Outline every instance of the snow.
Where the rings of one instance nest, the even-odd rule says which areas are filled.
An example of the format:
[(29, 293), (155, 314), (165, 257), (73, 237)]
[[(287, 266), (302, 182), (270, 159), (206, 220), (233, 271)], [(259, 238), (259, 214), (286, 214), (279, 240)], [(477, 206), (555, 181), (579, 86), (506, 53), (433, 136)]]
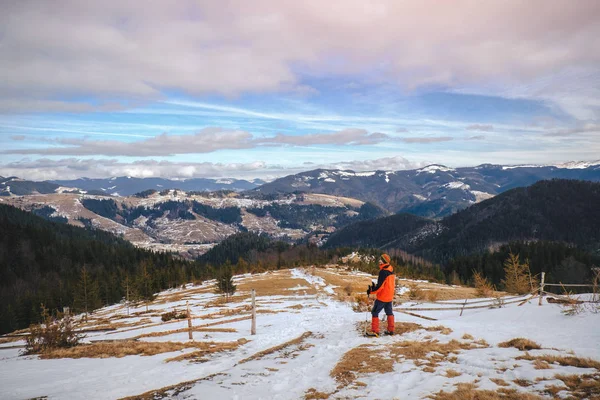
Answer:
[(424, 168), (417, 170), (417, 174), (425, 172), (428, 173), (433, 174), (438, 171), (447, 172), (451, 171), (455, 171), (455, 169), (450, 168), (440, 165), (431, 165)]
[(337, 181), (331, 178), (327, 178), (323, 180), (325, 181), (324, 182), (334, 183)]
[[(362, 336), (355, 325), (371, 318), (367, 312), (353, 312), (351, 303), (338, 301), (331, 284), (307, 267), (253, 275), (247, 274), (234, 277), (237, 285), (280, 278), (292, 279), (286, 295), (263, 294), (257, 289), (257, 309), (274, 312), (257, 314), (257, 335), (250, 335), (250, 320), (227, 322), (241, 315), (213, 316), (217, 312), (250, 305), (250, 298), (218, 306), (205, 307), (219, 297), (212, 290), (214, 280), (198, 285), (187, 285), (185, 296), (169, 302), (168, 296), (178, 295), (182, 289), (165, 290), (150, 306), (152, 323), (110, 332), (90, 332), (85, 340), (98, 340), (131, 338), (141, 334), (165, 331), (186, 327), (187, 321), (162, 324), (158, 313), (177, 308), (182, 310), (189, 299), (194, 326), (216, 322), (225, 323), (215, 327), (232, 328), (238, 332), (194, 332), (195, 341), (231, 342), (242, 338), (250, 340), (235, 350), (210, 356), (203, 362), (164, 362), (169, 358), (194, 351), (192, 349), (149, 356), (129, 356), (121, 358), (41, 359), (36, 356), (19, 356), (20, 349), (0, 348), (0, 386), (2, 399), (20, 399), (46, 396), (50, 399), (112, 399), (135, 395), (188, 381), (192, 381), (166, 397), (177, 399), (216, 398), (229, 399), (300, 399), (311, 388), (331, 394), (330, 398), (394, 398), (421, 399), (441, 390), (454, 391), (456, 382), (477, 382), (478, 388), (497, 391), (498, 387), (491, 379), (503, 379), (513, 388), (524, 392), (541, 394), (546, 386), (564, 384), (553, 377), (558, 374), (597, 374), (594, 369), (568, 367), (552, 364), (551, 369), (537, 370), (530, 361), (515, 359), (525, 353), (512, 348), (497, 347), (499, 343), (523, 336), (540, 344), (544, 349), (529, 351), (531, 355), (551, 354), (568, 355), (571, 350), (575, 355), (600, 360), (600, 314), (586, 311), (573, 316), (564, 316), (559, 305), (545, 303), (540, 308), (536, 298), (522, 305), (508, 304), (501, 308), (465, 309), (462, 315), (456, 310), (414, 311), (438, 321), (431, 321), (400, 313), (411, 308), (445, 308), (444, 301), (433, 304), (408, 302), (395, 304), (396, 321), (416, 323), (426, 327), (445, 326), (453, 331), (446, 335), (435, 331), (418, 330), (400, 335), (370, 339)], [(383, 373), (358, 373), (358, 380), (366, 386), (340, 386), (329, 374), (348, 351), (362, 345), (383, 351), (398, 342), (436, 340), (443, 344), (453, 340), (464, 342), (466, 334), (486, 341), (490, 346), (460, 351), (453, 362), (450, 358), (443, 358), (432, 372), (426, 372), (412, 360), (404, 359), (394, 364), (392, 371)], [(100, 317), (122, 316), (117, 322), (139, 323), (145, 315), (126, 317), (122, 303), (97, 311)], [(311, 331), (302, 344), (288, 346), (247, 362), (242, 360), (297, 338)], [(188, 341), (186, 332), (140, 339), (146, 341)], [(407, 292), (406, 283), (427, 283), (421, 280), (397, 279), (401, 284), (398, 294)], [(345, 267), (342, 273), (368, 281), (369, 274), (348, 271)], [(516, 385), (515, 378), (532, 381), (532, 386), (525, 388)], [(450, 368), (461, 375), (451, 378), (445, 374)], [(131, 313), (145, 311), (145, 306), (130, 309)], [(457, 289), (445, 284), (438, 288)], [(448, 301), (447, 308), (457, 307)], [(327, 267), (328, 274), (336, 270)]]
[(574, 161), (563, 163), (555, 164), (535, 165), (533, 164), (525, 165), (503, 166), (502, 169), (506, 170), (518, 168), (533, 168), (554, 167), (562, 169), (585, 169), (593, 166), (600, 165), (600, 159), (595, 161)]
[(450, 189), (456, 189), (469, 190), (470, 188), (470, 186), (469, 185), (459, 181), (453, 181), (455, 182), (450, 182), (446, 184), (443, 185), (443, 187)]

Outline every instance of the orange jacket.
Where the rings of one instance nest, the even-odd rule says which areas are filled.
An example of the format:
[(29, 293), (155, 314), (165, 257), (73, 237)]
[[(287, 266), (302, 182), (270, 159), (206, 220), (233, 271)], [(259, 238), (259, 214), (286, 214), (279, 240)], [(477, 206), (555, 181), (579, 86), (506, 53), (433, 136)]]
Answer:
[(393, 301), (395, 293), (395, 276), (393, 272), (393, 267), (389, 264), (380, 264), (380, 271), (378, 276), (378, 280), (377, 284), (375, 288), (370, 294), (377, 294), (377, 300), (384, 302), (389, 302)]

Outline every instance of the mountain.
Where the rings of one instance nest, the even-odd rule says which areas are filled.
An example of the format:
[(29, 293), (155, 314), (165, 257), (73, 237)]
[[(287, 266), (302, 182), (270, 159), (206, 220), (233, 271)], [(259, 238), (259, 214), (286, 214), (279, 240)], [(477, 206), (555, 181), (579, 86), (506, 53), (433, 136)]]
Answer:
[(399, 215), (349, 225), (333, 234), (326, 243), (327, 247), (338, 247), (355, 245), (355, 237), (362, 232), (370, 233), (360, 245), (376, 247), (398, 247), (439, 262), (447, 261), (456, 256), (479, 252), (513, 241), (558, 241), (577, 245), (595, 252), (600, 252), (600, 207), (600, 183), (559, 179), (538, 182), (528, 187), (511, 189), (493, 198), (481, 202), (439, 221), (411, 220), (403, 215)]
[(436, 223), (428, 219), (410, 214), (401, 213), (399, 214), (374, 220), (363, 221), (352, 224), (332, 234), (325, 244), (323, 248), (346, 247), (384, 247), (393, 246), (400, 247), (404, 244), (408, 244), (416, 232), (427, 227), (437, 227)]
[(195, 258), (226, 238), (237, 233), (247, 231), (266, 234), (270, 237), (288, 241), (309, 240), (319, 242), (330, 233), (353, 222), (380, 217), (387, 214), (383, 210), (371, 204), (354, 199), (318, 194), (286, 194), (265, 196), (259, 193), (245, 194), (228, 191), (207, 193), (189, 192), (178, 190), (147, 190), (128, 197), (91, 195), (77, 192), (69, 192), (20, 196), (0, 197), (0, 203), (9, 204), (34, 213), (50, 220), (66, 222), (72, 225), (101, 229), (121, 236), (139, 247), (153, 250), (178, 252), (187, 258)]
[(76, 188), (86, 191), (100, 191), (106, 194), (113, 194), (123, 196), (129, 196), (139, 192), (151, 189), (159, 190), (178, 189), (185, 191), (194, 191), (203, 192), (208, 191), (229, 190), (238, 191), (249, 190), (257, 187), (265, 181), (259, 180), (250, 181), (226, 178), (220, 179), (209, 179), (199, 178), (180, 180), (174, 180), (159, 178), (114, 177), (107, 179), (93, 179), (83, 178), (75, 180), (60, 180), (52, 181), (52, 183), (65, 187)]
[(583, 163), (570, 163), (553, 166), (506, 166), (486, 164), (475, 167), (453, 169), (440, 165), (431, 165), (421, 169), (402, 171), (383, 171), (361, 172), (319, 169), (285, 177), (263, 185), (253, 190), (264, 194), (297, 192), (318, 193), (352, 197), (373, 203), (393, 213), (404, 212), (431, 218), (440, 218), (450, 215), (471, 205), (495, 196), (513, 188), (527, 186), (541, 180), (556, 179), (574, 179), (592, 181), (600, 181), (600, 161)]
[(44, 194), (53, 193), (59, 189), (59, 185), (48, 182), (36, 182), (24, 180), (14, 177), (0, 177), (0, 196), (20, 195), (37, 194), (37, 193)]

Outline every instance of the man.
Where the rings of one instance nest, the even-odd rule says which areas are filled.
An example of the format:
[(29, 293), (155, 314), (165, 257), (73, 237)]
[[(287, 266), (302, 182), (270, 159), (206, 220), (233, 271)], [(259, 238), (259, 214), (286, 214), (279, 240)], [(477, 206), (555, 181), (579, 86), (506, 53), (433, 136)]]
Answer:
[(366, 335), (379, 337), (379, 314), (383, 308), (387, 316), (387, 329), (384, 334), (389, 335), (393, 335), (394, 331), (394, 318), (392, 304), (395, 293), (395, 276), (393, 272), (393, 268), (390, 264), (391, 259), (388, 254), (382, 254), (379, 263), (380, 270), (376, 287), (367, 289), (367, 295), (376, 294), (376, 299), (372, 311), (372, 332)]

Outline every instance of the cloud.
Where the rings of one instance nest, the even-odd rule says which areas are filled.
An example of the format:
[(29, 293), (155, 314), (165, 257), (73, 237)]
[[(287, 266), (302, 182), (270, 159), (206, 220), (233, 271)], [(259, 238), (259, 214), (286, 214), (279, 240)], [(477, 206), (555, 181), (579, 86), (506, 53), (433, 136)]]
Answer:
[(22, 141), (26, 139), (26, 136), (24, 135), (13, 135), (9, 138), (12, 140), (17, 141)]
[(181, 154), (211, 153), (221, 150), (234, 150), (254, 148), (261, 146), (283, 146), (287, 145), (296, 146), (321, 145), (369, 145), (378, 143), (390, 139), (387, 135), (380, 133), (371, 133), (361, 129), (348, 129), (331, 133), (317, 133), (298, 136), (281, 134), (266, 138), (256, 137), (246, 131), (230, 130), (214, 127), (210, 127), (191, 135), (171, 135), (166, 133), (143, 140), (131, 142), (125, 142), (113, 140), (97, 140), (64, 138), (52, 140), (52, 147), (7, 150), (1, 153), (8, 154), (23, 154), (91, 156), (95, 155), (144, 157), (153, 156), (171, 156)]
[(94, 178), (105, 178), (113, 176), (130, 176), (142, 178), (153, 177), (178, 178), (227, 177), (244, 175), (250, 177), (254, 177), (261, 174), (266, 167), (266, 163), (259, 161), (244, 163), (212, 163), (208, 162), (196, 163), (184, 162), (180, 163), (165, 161), (145, 160), (128, 163), (122, 162), (115, 159), (89, 159), (68, 158), (57, 160), (46, 159), (30, 160), (24, 160), (0, 165), (0, 176), (17, 176), (24, 179), (33, 180), (42, 180), (75, 179), (83, 177)]
[(278, 144), (301, 145), (364, 145), (375, 144), (390, 138), (388, 135), (381, 133), (370, 133), (363, 129), (346, 129), (333, 133), (326, 133), (306, 134), (299, 136), (285, 135), (280, 133), (271, 138), (259, 139), (255, 143), (276, 145)]
[[(136, 101), (161, 98), (166, 91), (175, 90), (195, 95), (214, 94), (236, 96), (245, 93), (286, 92), (299, 93), (315, 91), (302, 81), (303, 76), (350, 76), (354, 78), (377, 75), (379, 79), (408, 89), (435, 86), (458, 88), (496, 82), (499, 88), (522, 87), (573, 67), (598, 70), (600, 54), (593, 45), (600, 34), (600, 1), (582, 0), (567, 8), (562, 0), (479, 2), (460, 0), (449, 2), (426, 0), (408, 3), (389, 0), (367, 3), (361, 0), (333, 0), (325, 8), (319, 0), (292, 2), (228, 0), (224, 4), (189, 0), (145, 2), (142, 8), (136, 0), (93, 2), (32, 0), (4, 2), (0, 22), (2, 29), (2, 51), (0, 55), (0, 91), (5, 103), (0, 108), (22, 110), (28, 107), (50, 111), (69, 110), (84, 111), (114, 97)], [(573, 82), (563, 81), (562, 87), (546, 83), (543, 90), (549, 93), (563, 90)], [(94, 99), (88, 102), (73, 103), (56, 100), (62, 96)], [(11, 102), (26, 92), (28, 97)]]
[(397, 128), (396, 131), (398, 133), (405, 133), (409, 132), (408, 129), (404, 128)]
[(34, 160), (25, 159), (15, 162), (0, 164), (0, 176), (15, 176), (25, 179), (38, 181), (45, 180), (61, 180), (76, 179), (84, 177), (93, 178), (105, 178), (115, 176), (129, 176), (143, 178), (153, 177), (174, 178), (216, 178), (223, 177), (232, 178), (253, 179), (259, 177), (271, 179), (318, 168), (335, 169), (349, 169), (357, 171), (388, 170), (401, 170), (419, 168), (431, 163), (429, 162), (413, 162), (399, 156), (371, 160), (351, 161), (334, 164), (330, 163), (311, 163), (303, 162), (298, 165), (285, 167), (277, 164), (268, 164), (264, 161), (258, 160), (245, 163), (178, 162), (160, 161), (150, 159), (132, 162), (123, 162), (117, 159), (93, 159), (65, 158), (56, 160), (45, 158)]
[(469, 137), (465, 140), (470, 140), (468, 141), (475, 140), (484, 140), (485, 138), (485, 136), (483, 135), (477, 135)]
[(483, 131), (489, 132), (494, 130), (494, 129), (493, 125), (473, 124), (468, 126), (464, 129), (468, 130)]
[(545, 136), (552, 136), (556, 137), (565, 136), (571, 136), (588, 133), (600, 133), (600, 124), (589, 123), (591, 124), (585, 124), (585, 125), (573, 128), (566, 129), (562, 129), (554, 130), (545, 134)]
[(415, 143), (422, 144), (435, 143), (442, 142), (451, 141), (454, 139), (451, 137), (445, 136), (443, 137), (418, 137), (404, 138), (400, 138), (399, 140), (405, 143)]
[(329, 165), (329, 168), (346, 169), (357, 171), (364, 171), (383, 170), (387, 171), (406, 170), (421, 168), (432, 163), (423, 161), (417, 162), (411, 161), (401, 156), (395, 156), (393, 157), (387, 157), (378, 159), (357, 161), (352, 161)]

